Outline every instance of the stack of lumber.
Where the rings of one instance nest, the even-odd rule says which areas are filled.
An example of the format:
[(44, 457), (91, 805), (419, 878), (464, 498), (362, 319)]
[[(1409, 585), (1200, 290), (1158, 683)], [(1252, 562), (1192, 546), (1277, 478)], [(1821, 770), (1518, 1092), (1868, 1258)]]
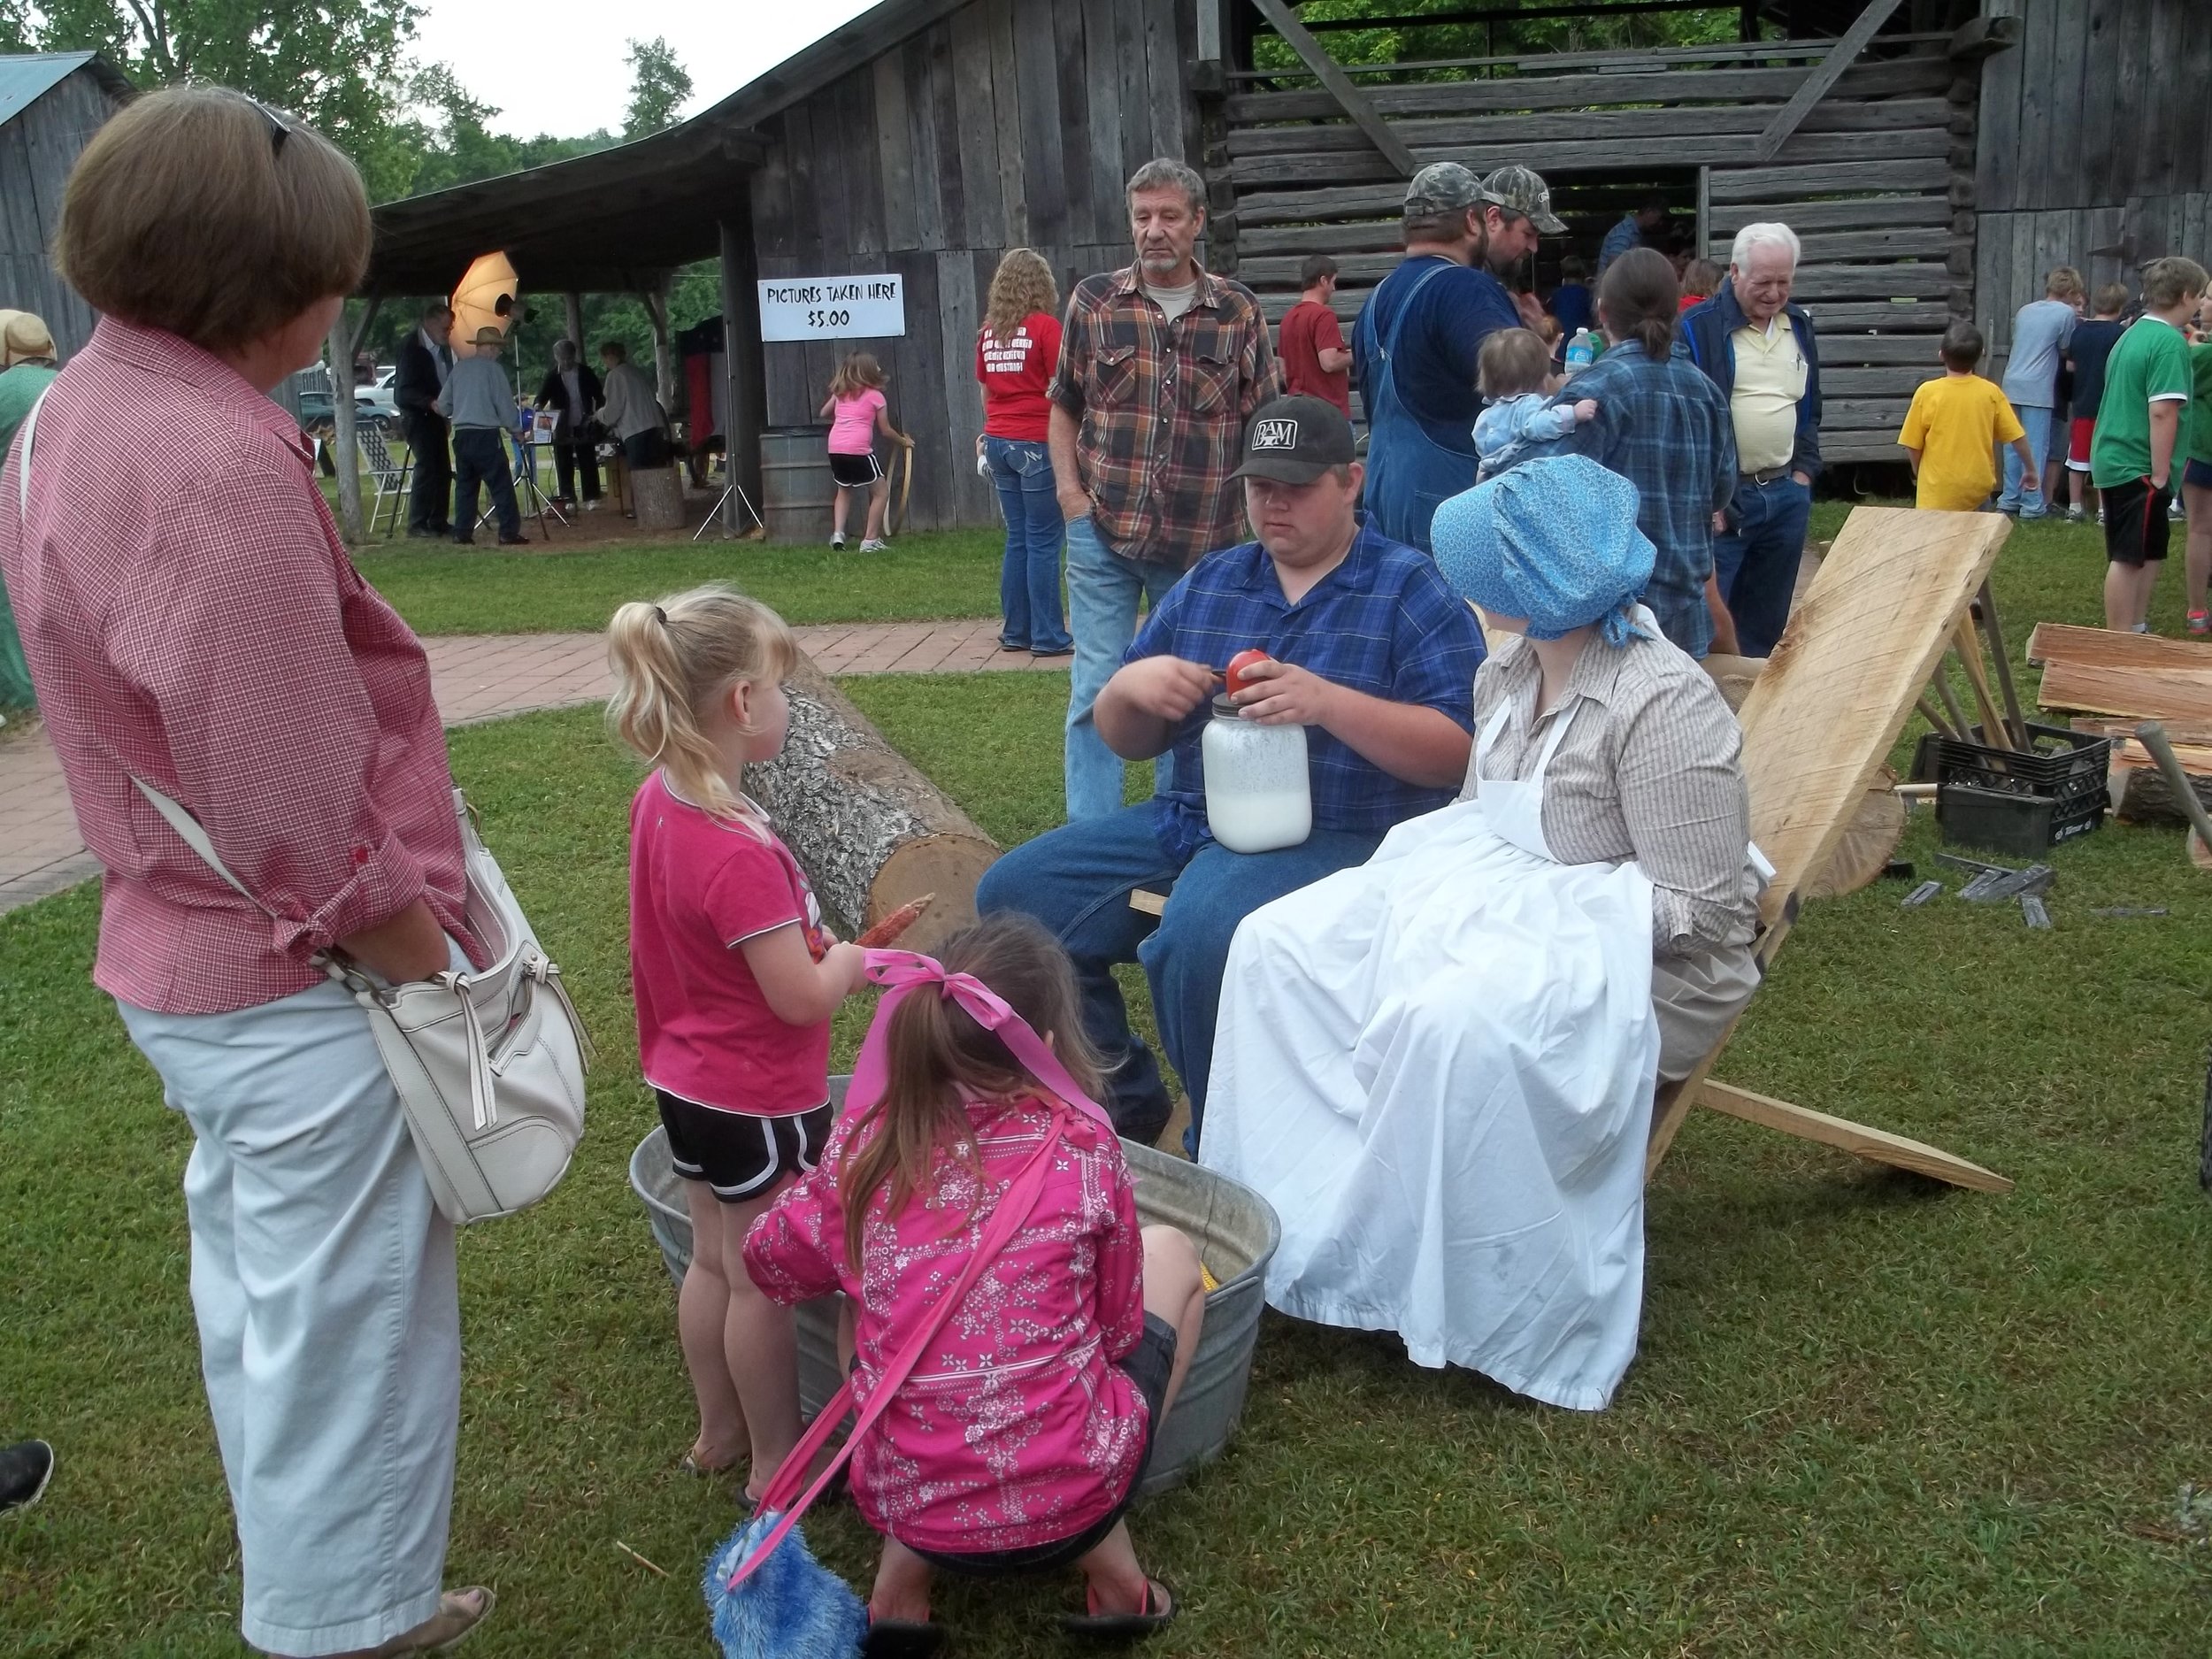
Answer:
[(2155, 636), (2046, 623), (2038, 626), (2028, 644), (2028, 661), (2045, 671), (2039, 700), (2044, 708), (2071, 716), (2075, 728), (2126, 740), (2114, 745), (2109, 790), (2117, 817), (2129, 821), (2180, 821), (2181, 812), (2154, 764), (2131, 734), (2137, 722), (2154, 718), (2164, 724), (2200, 799), (2212, 805), (2212, 648)]

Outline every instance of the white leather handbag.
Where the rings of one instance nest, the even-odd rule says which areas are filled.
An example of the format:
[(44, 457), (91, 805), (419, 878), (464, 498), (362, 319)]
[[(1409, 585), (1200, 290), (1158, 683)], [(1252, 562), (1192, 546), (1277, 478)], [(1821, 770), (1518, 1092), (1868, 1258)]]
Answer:
[[(440, 1211), (457, 1225), (511, 1215), (547, 1196), (565, 1171), (582, 1133), (589, 1041), (555, 965), (541, 948), (496, 862), (483, 844), (459, 790), (454, 791), (467, 877), (466, 922), (494, 958), (481, 972), (442, 972), (429, 980), (391, 986), (329, 952), (315, 958), (328, 977), (345, 986), (365, 1012)], [(194, 851), (234, 888), (268, 912), (222, 864), (204, 829), (181, 806), (135, 778), (136, 787)]]

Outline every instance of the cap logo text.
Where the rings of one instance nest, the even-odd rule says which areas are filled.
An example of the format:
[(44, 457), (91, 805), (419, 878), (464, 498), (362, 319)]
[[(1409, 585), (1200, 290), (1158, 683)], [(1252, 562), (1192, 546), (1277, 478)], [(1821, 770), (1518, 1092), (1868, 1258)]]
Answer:
[(1298, 421), (1294, 419), (1278, 418), (1257, 421), (1253, 431), (1250, 448), (1254, 450), (1294, 449), (1297, 444)]

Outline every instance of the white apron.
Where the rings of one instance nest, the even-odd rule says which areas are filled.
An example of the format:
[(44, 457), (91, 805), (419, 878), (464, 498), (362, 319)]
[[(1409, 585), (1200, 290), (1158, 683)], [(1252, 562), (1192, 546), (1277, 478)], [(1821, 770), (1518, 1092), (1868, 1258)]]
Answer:
[(1544, 779), (1580, 699), (1557, 713), (1532, 777), (1516, 782), (1481, 776), (1482, 762), (1507, 716), (1501, 708), (1477, 744), (1479, 795), (1397, 826), (1371, 860), (1256, 910), (1239, 926), (1226, 965), (1201, 1162), (1265, 1194), (1280, 1215), (1284, 1238), (1268, 1274), (1268, 1302), (1294, 1317), (1399, 1333), (1417, 1363), (1476, 1368), (1513, 1390), (1562, 1407), (1594, 1410), (1606, 1405), (1634, 1353), (1641, 1304), (1643, 1172), (1660, 1039), (1652, 1003), (1652, 885), (1633, 864), (1561, 864), (1544, 842), (1540, 818)]

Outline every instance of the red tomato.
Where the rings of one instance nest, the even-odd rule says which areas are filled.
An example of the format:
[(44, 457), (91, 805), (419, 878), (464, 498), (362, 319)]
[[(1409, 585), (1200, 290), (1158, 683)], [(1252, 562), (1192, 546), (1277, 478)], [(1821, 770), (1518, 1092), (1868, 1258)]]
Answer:
[(1239, 653), (1228, 663), (1225, 677), (1227, 693), (1233, 695), (1245, 689), (1253, 683), (1248, 676), (1250, 669), (1258, 664), (1273, 661), (1267, 653), (1254, 647)]

